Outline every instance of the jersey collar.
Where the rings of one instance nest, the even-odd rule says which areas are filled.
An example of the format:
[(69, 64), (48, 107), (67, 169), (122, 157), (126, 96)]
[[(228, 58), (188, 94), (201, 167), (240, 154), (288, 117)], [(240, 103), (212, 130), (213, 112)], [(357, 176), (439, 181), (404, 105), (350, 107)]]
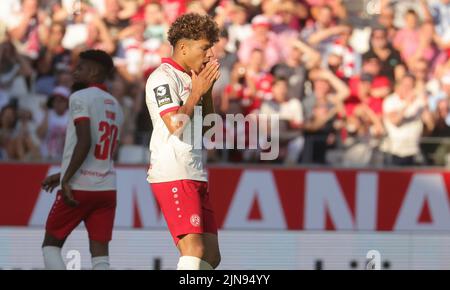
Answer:
[(184, 68), (179, 64), (176, 62), (171, 58), (163, 58), (161, 59), (162, 63), (166, 63), (170, 65), (176, 69), (183, 72), (189, 74), (187, 75), (191, 75), (191, 73), (190, 72), (186, 72)]
[(94, 84), (90, 84), (89, 87), (96, 87), (106, 92), (108, 92), (108, 90), (105, 84), (101, 83), (92, 83)]

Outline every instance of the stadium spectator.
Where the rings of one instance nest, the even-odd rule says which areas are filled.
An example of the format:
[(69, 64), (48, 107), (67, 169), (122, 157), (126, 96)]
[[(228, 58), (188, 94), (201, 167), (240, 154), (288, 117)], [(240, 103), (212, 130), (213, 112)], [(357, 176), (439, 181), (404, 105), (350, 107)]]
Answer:
[(264, 62), (261, 64), (264, 70), (268, 71), (277, 63), (281, 60), (282, 54), (281, 52), (282, 50), (277, 37), (275, 33), (271, 31), (271, 24), (270, 19), (262, 15), (259, 15), (252, 19), (252, 25), (253, 33), (251, 37), (243, 41), (240, 46), (238, 51), (238, 55), (240, 62), (247, 63), (250, 58), (252, 53), (255, 49), (259, 49), (263, 52)]
[(64, 147), (67, 125), (69, 118), (69, 114), (68, 110), (69, 104), (70, 89), (62, 86), (57, 86), (53, 91), (48, 101), (46, 106), (44, 106), (45, 114), (43, 119), (37, 130), (37, 135), (41, 141), (40, 149), (42, 158), (45, 160), (53, 161), (57, 161), (61, 160)]
[(245, 6), (241, 4), (237, 3), (230, 9), (229, 15), (229, 22), (225, 26), (226, 31), (228, 31), (229, 39), (226, 48), (231, 54), (237, 52), (238, 48), (243, 41), (251, 36), (253, 32), (252, 27), (247, 21), (248, 17), (248, 13)]
[(29, 86), (27, 85), (29, 78), (33, 75), (33, 70), (28, 60), (18, 52), (14, 44), (11, 41), (7, 40), (0, 44), (0, 91), (3, 93), (4, 103), (9, 101), (12, 97), (18, 98), (26, 96), (29, 90)]
[(381, 2), (380, 13), (377, 19), (378, 24), (386, 30), (387, 34), (387, 39), (391, 42), (393, 41), (398, 29), (395, 25), (394, 21), (395, 17), (395, 9), (391, 6), (393, 5), (389, 5), (390, 0), (382, 0)]
[[(394, 85), (407, 74), (414, 75), (417, 98), (425, 101), (434, 115), (449, 93), (447, 75), (450, 70), (450, 0), (380, 1), (379, 13), (372, 16), (347, 10), (349, 2), (338, 0), (276, 0), (253, 1), (247, 0), (229, 1), (201, 0), (188, 2), (180, 0), (96, 0), (76, 2), (72, 1), (3, 0), (0, 15), (0, 108), (15, 102), (21, 123), (31, 130), (35, 121), (41, 123), (43, 114), (39, 105), (44, 97), (52, 93), (56, 86), (72, 87), (71, 72), (80, 52), (89, 48), (103, 48), (114, 58), (115, 72), (108, 83), (131, 117), (125, 120), (128, 136), (122, 136), (122, 143), (147, 145), (151, 128), (143, 101), (145, 78), (172, 52), (165, 35), (167, 28), (177, 16), (188, 11), (212, 15), (221, 29), (221, 39), (213, 49), (220, 63), (221, 77), (215, 84), (213, 94), (217, 111), (222, 114), (258, 112), (262, 103), (273, 103), (273, 79), (284, 78), (288, 84), (288, 99), (298, 98), (304, 111), (305, 126), (312, 123), (311, 116), (318, 120), (315, 94), (321, 94), (321, 90), (332, 92), (329, 81), (315, 80), (316, 68), (329, 69), (332, 73), (345, 81), (343, 86), (351, 92), (344, 102), (345, 111), (334, 115), (330, 120), (330, 130), (335, 136), (336, 153), (340, 149), (346, 164), (369, 165), (371, 161), (359, 163), (350, 143), (368, 149), (373, 154), (379, 148), (385, 152), (389, 137), (383, 121), (385, 117), (382, 108)], [(427, 138), (431, 137), (432, 131), (428, 126), (423, 131)], [(339, 102), (328, 100), (330, 108), (338, 106)], [(443, 142), (442, 138), (433, 135), (433, 139), (423, 139)], [(307, 141), (303, 155), (310, 149)], [(223, 161), (237, 160), (228, 158), (224, 154)]]
[(427, 128), (431, 128), (429, 113), (427, 109), (426, 102), (424, 94), (418, 95), (415, 90), (415, 80), (414, 76), (407, 74), (398, 81), (395, 92), (387, 98), (383, 104), (383, 119), (386, 129), (388, 140), (387, 151), (391, 156), (391, 161), (394, 166), (411, 166), (417, 163), (416, 157), (420, 152), (419, 147), (419, 143), (425, 124)]
[(0, 112), (0, 158), (3, 160), (7, 160), (11, 154), (14, 149), (14, 145), (12, 141), (13, 139), (13, 135), (17, 122), (17, 108), (12, 104), (3, 107)]
[(448, 143), (443, 143), (435, 142), (435, 138), (450, 138), (449, 99), (443, 98), (438, 101), (436, 110), (433, 114), (434, 120), (434, 127), (426, 136), (431, 138), (429, 141), (422, 144), (421, 148), (425, 158), (427, 165), (439, 165), (443, 166), (447, 164), (446, 156), (450, 151), (450, 147)]
[(354, 51), (354, 50), (350, 44), (350, 38), (352, 34), (352, 27), (347, 23), (341, 25), (343, 28), (336, 40), (328, 47), (325, 55), (323, 60), (327, 61), (328, 66), (336, 75), (342, 79), (348, 79), (358, 73), (360, 69), (361, 65), (361, 55)]
[(42, 39), (46, 37), (45, 22), (47, 20), (47, 16), (45, 12), (39, 9), (39, 4), (38, 0), (21, 0), (21, 9), (14, 16), (9, 18), (9, 22), (7, 23), (8, 29), (11, 39), (15, 41), (19, 51), (23, 54), (32, 59), (36, 59), (38, 55)]
[(127, 33), (127, 28), (130, 24), (130, 18), (122, 13), (124, 9), (120, 6), (119, 0), (104, 0), (105, 6), (104, 4), (105, 12), (102, 19), (106, 27), (109, 34), (114, 42), (116, 42), (124, 38)]
[(18, 119), (12, 136), (13, 138), (10, 144), (11, 146), (9, 152), (8, 152), (10, 160), (27, 161), (36, 161), (41, 159), (39, 144), (40, 144), (39, 140), (36, 134), (37, 126), (33, 117), (32, 112), (24, 108), (18, 109)]
[(334, 25), (333, 12), (330, 6), (319, 6), (315, 18), (316, 21), (310, 26), (305, 27), (301, 33), (301, 38), (313, 47), (318, 50), (322, 55), (325, 54), (328, 47), (330, 45), (334, 42), (339, 34), (346, 31), (346, 27), (338, 25)]
[(58, 71), (66, 71), (70, 70), (71, 60), (71, 52), (63, 47), (62, 42), (65, 32), (65, 27), (63, 23), (54, 22), (50, 27), (50, 31), (48, 40), (41, 48), (37, 62), (37, 69), (36, 92), (48, 95), (51, 94), (55, 86), (55, 79)]
[(297, 98), (301, 100), (304, 98), (305, 87), (304, 87), (307, 76), (307, 71), (319, 65), (321, 58), (320, 54), (315, 50), (300, 40), (295, 40), (286, 45), (289, 47), (289, 52), (284, 62), (277, 64), (272, 68), (271, 73), (274, 77), (288, 79), (288, 98)]
[(127, 87), (125, 81), (118, 76), (113, 80), (111, 87), (111, 93), (118, 101), (121, 106), (123, 113), (123, 121), (121, 131), (120, 129), (121, 134), (120, 139), (121, 144), (134, 144), (134, 138), (136, 130), (136, 125), (135, 114), (138, 109), (136, 105), (138, 102), (131, 96), (127, 95)]
[(424, 0), (420, 0), (421, 6), (424, 12), (425, 21), (432, 20), (434, 24), (436, 32), (441, 39), (446, 42), (450, 42), (450, 0), (439, 0), (431, 2)]
[(404, 74), (406, 69), (400, 56), (399, 52), (393, 48), (388, 39), (387, 29), (378, 27), (374, 27), (371, 33), (370, 42), (370, 47), (369, 51), (364, 54), (362, 58), (370, 58), (373, 54), (380, 60), (381, 66), (381, 70), (380, 74), (387, 76), (391, 82), (395, 82), (395, 80), (399, 78)]
[(111, 36), (105, 24), (97, 12), (83, 2), (81, 2), (81, 8), (77, 13), (73, 14), (73, 18), (66, 27), (66, 32), (62, 42), (64, 48), (71, 50), (79, 46), (89, 48), (101, 49), (109, 53), (115, 52), (115, 45)]
[(228, 52), (226, 48), (228, 40), (228, 34), (226, 30), (222, 30), (219, 36), (219, 41), (215, 44), (213, 48), (213, 52), (215, 56), (219, 61), (220, 67), (219, 69), (221, 76), (216, 82), (213, 88), (212, 95), (214, 100), (214, 104), (216, 108), (216, 112), (219, 112), (220, 110), (222, 96), (225, 89), (230, 82), (231, 73), (233, 66), (237, 61), (237, 57), (235, 53)]
[(276, 116), (279, 118), (280, 122), (279, 136), (281, 153), (278, 159), (287, 164), (294, 164), (298, 162), (303, 147), (304, 141), (302, 130), (304, 121), (303, 118), (303, 111), (301, 103), (298, 98), (292, 98), (288, 99), (288, 82), (284, 79), (275, 79), (272, 86), (273, 100), (264, 101), (261, 107), (260, 113), (270, 116)]
[(313, 93), (307, 97), (303, 103), (305, 112), (305, 123), (304, 127), (305, 133), (305, 145), (302, 157), (302, 162), (307, 163), (312, 163), (325, 164), (326, 151), (336, 144), (337, 137), (334, 122), (337, 120), (338, 114), (345, 114), (343, 106), (343, 100), (348, 97), (350, 91), (346, 85), (330, 71), (318, 69), (310, 72), (310, 78), (313, 83)]
[(433, 32), (429, 24), (425, 23), (421, 27), (419, 24), (419, 18), (417, 13), (415, 10), (409, 9), (404, 13), (405, 26), (398, 31), (393, 41), (393, 45), (400, 53), (403, 60), (409, 67), (413, 67), (416, 60), (421, 58), (425, 59), (430, 62), (434, 55), (434, 50), (431, 43)]

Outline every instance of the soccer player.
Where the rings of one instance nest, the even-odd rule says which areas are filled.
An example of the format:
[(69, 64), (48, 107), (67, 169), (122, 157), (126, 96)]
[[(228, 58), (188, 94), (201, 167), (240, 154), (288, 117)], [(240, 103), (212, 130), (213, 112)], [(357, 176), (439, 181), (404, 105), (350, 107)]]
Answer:
[(194, 148), (193, 144), (182, 141), (179, 133), (188, 128), (185, 122), (180, 122), (179, 115), (188, 116), (191, 120), (195, 120), (194, 107), (201, 104), (203, 116), (213, 112), (211, 92), (213, 84), (219, 77), (219, 64), (213, 57), (212, 46), (218, 39), (219, 28), (211, 17), (192, 13), (179, 16), (169, 29), (168, 38), (173, 48), (172, 58), (162, 60), (162, 64), (149, 76), (146, 86), (146, 102), (153, 124), (153, 130), (150, 143), (151, 154), (148, 181), (163, 213), (174, 241), (181, 255), (176, 269), (183, 270), (211, 270), (217, 267), (220, 262), (220, 256), (215, 218), (209, 197), (206, 171), (203, 167), (201, 149)]
[(47, 177), (42, 184), (44, 190), (51, 192), (56, 186), (61, 185), (47, 219), (45, 236), (42, 247), (44, 262), (46, 269), (66, 269), (61, 256), (61, 249), (67, 237), (80, 222), (84, 221), (89, 237), (93, 269), (109, 269), (109, 253), (108, 244), (111, 239), (116, 205), (116, 180), (112, 157), (118, 142), (119, 130), (124, 115), (117, 100), (107, 92), (104, 82), (114, 67), (111, 57), (105, 52), (98, 50), (88, 50), (81, 53), (79, 62), (73, 73), (74, 87), (82, 88), (70, 95), (69, 102), (69, 109), (70, 115), (66, 135), (62, 164), (60, 173)]

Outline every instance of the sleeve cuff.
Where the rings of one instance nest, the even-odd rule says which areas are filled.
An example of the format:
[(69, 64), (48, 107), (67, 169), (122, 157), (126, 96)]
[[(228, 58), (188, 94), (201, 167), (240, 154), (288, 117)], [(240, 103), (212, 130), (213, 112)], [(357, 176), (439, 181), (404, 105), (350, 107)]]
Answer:
[(75, 119), (74, 118), (74, 122), (75, 124), (81, 121), (86, 120), (90, 120), (90, 118), (88, 117), (79, 117)]
[(170, 112), (176, 111), (181, 107), (179, 106), (174, 106), (176, 107), (172, 107), (164, 110), (160, 112), (160, 116), (162, 117), (166, 114)]

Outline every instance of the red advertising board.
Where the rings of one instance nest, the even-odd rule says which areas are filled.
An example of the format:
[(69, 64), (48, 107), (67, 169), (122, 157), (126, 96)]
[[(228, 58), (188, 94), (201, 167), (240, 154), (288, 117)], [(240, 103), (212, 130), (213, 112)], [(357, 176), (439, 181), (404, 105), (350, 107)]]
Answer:
[[(379, 170), (280, 168), (262, 167), (209, 167), (210, 192), (220, 229), (277, 230), (385, 231), (450, 231), (450, 174), (443, 170)], [(40, 183), (46, 175), (59, 170), (56, 166), (42, 165), (3, 164), (0, 168), (2, 187), (0, 191), (0, 226), (42, 226), (53, 200), (53, 195), (41, 191)], [(117, 166), (118, 188), (118, 204), (115, 225), (122, 228), (160, 228), (166, 226), (146, 180), (146, 168), (142, 166)]]

